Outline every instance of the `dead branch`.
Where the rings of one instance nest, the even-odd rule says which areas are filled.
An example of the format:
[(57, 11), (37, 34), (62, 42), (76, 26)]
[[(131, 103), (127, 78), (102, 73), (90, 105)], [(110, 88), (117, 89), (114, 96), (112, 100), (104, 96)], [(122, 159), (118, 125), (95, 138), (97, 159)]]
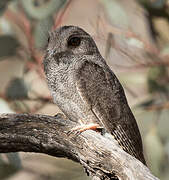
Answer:
[(16, 152), (20, 151), (27, 152), (33, 152), (44, 153), (56, 157), (65, 157), (77, 162), (81, 163), (86, 170), (87, 173), (95, 179), (102, 180), (111, 180), (113, 175), (116, 174), (117, 177), (122, 180), (158, 180), (158, 178), (154, 177), (146, 166), (145, 166), (139, 161), (122, 150), (113, 138), (108, 134), (102, 135), (97, 132), (89, 130), (79, 134), (72, 134), (68, 133), (76, 124), (76, 123), (64, 118), (63, 116), (59, 115), (55, 117), (51, 116), (43, 115), (19, 114), (0, 114), (0, 153)]

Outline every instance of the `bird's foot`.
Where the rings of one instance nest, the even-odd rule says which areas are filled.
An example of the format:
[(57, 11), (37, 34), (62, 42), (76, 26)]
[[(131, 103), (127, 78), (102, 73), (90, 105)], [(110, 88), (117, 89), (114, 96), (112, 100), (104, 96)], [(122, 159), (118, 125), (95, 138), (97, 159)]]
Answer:
[(69, 134), (76, 132), (74, 133), (78, 134), (81, 133), (87, 130), (89, 130), (100, 131), (98, 132), (102, 131), (103, 127), (102, 127), (98, 124), (86, 124), (88, 125), (84, 124), (83, 125), (77, 126), (71, 129), (68, 133)]

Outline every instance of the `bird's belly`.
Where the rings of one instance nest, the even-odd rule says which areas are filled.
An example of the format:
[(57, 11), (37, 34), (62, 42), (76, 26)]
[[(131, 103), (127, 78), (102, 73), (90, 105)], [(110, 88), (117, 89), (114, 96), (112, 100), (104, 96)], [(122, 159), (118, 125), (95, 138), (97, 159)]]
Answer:
[(62, 111), (65, 115), (73, 121), (80, 123), (86, 124), (93, 123), (98, 123), (97, 119), (91, 110), (91, 109), (88, 105), (88, 104), (84, 102), (78, 94), (79, 93), (70, 93), (69, 91), (69, 94), (63, 94), (65, 93), (59, 94), (55, 94), (53, 95), (54, 99), (54, 101)]

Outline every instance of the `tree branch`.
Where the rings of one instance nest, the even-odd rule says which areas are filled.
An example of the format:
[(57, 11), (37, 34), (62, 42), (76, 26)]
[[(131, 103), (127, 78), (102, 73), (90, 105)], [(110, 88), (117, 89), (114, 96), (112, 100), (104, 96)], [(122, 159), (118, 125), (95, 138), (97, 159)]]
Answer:
[(64, 116), (59, 115), (55, 117), (51, 116), (43, 115), (19, 114), (0, 114), (0, 152), (3, 153), (23, 151), (26, 152), (33, 152), (44, 153), (52, 156), (59, 157), (65, 157), (77, 162), (80, 162), (86, 170), (87, 173), (93, 177), (93, 179), (100, 179), (110, 180), (115, 173), (118, 178), (122, 180), (132, 180), (130, 179), (139, 180), (158, 180), (158, 178), (154, 177), (150, 172), (148, 168), (139, 161), (121, 149), (114, 139), (108, 134), (105, 134), (104, 136), (97, 132), (89, 130), (78, 134), (71, 134), (67, 133), (71, 130), (71, 128), (77, 125), (76, 123), (64, 118)]

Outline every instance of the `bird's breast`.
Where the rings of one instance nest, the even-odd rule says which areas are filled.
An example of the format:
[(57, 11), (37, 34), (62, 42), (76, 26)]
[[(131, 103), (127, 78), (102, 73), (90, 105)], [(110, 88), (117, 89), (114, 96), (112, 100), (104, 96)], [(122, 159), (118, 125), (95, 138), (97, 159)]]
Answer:
[(52, 95), (54, 99), (54, 101), (67, 117), (71, 119), (72, 121), (81, 122), (84, 124), (93, 123), (91, 122), (96, 123), (96, 118), (93, 114), (90, 107), (89, 107), (87, 103), (86, 103), (82, 100), (73, 83), (72, 82), (72, 86), (68, 89), (66, 85), (64, 84), (60, 84), (60, 86), (58, 88), (58, 93), (53, 92)]

